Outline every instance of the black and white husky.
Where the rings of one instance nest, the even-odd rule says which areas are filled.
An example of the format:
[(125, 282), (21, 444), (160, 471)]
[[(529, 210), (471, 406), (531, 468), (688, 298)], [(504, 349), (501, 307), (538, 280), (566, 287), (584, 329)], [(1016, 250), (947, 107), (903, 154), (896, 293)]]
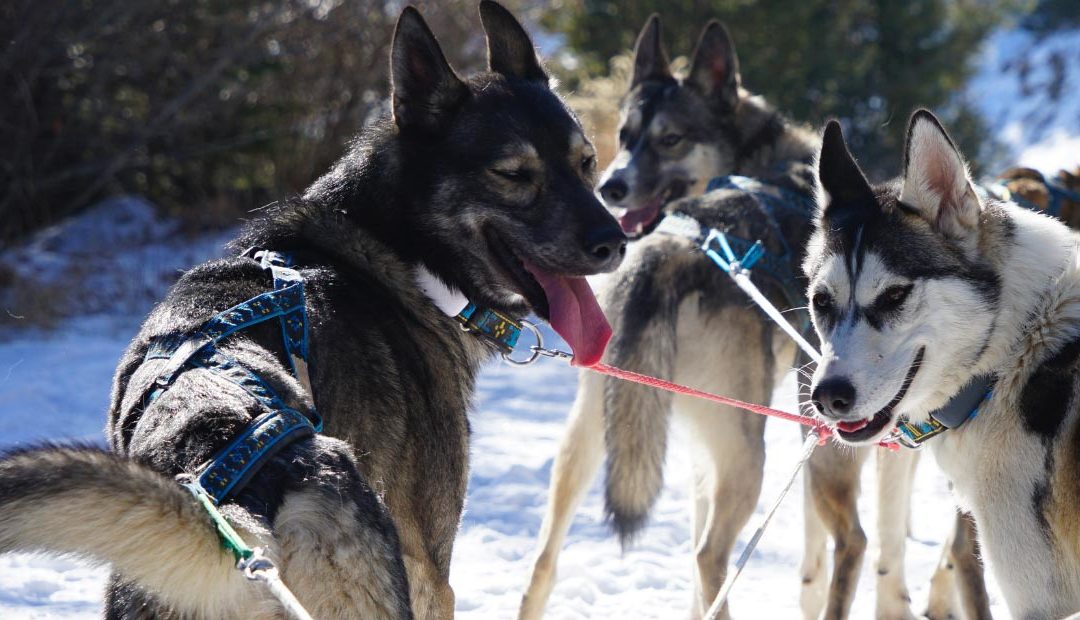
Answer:
[(839, 439), (850, 444), (870, 444), (892, 432), (899, 422), (924, 428), (953, 427), (927, 440), (952, 483), (959, 503), (974, 514), (985, 554), (1015, 618), (1058, 618), (1080, 609), (1080, 305), (1080, 236), (1055, 219), (988, 197), (973, 186), (964, 159), (935, 116), (920, 110), (911, 118), (901, 178), (872, 187), (847, 149), (838, 123), (826, 126), (819, 164), (820, 212), (805, 264), (814, 322), (822, 342), (823, 360), (814, 374), (812, 399), (819, 413), (835, 425)]

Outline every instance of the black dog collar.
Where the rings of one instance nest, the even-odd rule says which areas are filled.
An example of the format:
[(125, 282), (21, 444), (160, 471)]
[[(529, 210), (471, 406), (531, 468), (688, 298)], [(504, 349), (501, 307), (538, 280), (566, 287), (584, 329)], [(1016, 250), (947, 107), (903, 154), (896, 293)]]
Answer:
[(912, 423), (903, 418), (897, 426), (896, 440), (906, 447), (914, 449), (919, 448), (931, 438), (961, 426), (969, 420), (977, 416), (980, 407), (992, 394), (996, 379), (994, 375), (980, 375), (973, 378), (942, 407), (930, 414), (929, 421), (920, 423)]

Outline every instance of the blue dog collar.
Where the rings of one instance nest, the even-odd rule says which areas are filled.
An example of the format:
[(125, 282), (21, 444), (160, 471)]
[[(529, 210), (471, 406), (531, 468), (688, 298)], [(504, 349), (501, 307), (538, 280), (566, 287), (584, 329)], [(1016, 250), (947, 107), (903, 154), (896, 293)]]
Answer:
[(522, 323), (492, 309), (478, 306), (470, 301), (459, 291), (448, 286), (423, 266), (419, 265), (416, 272), (416, 281), (421, 290), (443, 313), (456, 319), (463, 330), (473, 333), (492, 343), (505, 356), (509, 355), (517, 344), (522, 328)]

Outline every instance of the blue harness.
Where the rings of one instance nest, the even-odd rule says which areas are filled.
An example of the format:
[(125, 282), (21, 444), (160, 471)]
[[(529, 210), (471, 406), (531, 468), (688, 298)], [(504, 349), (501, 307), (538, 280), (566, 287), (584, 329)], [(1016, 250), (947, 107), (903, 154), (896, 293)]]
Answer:
[[(795, 254), (782, 235), (778, 235), (782, 250), (779, 254), (766, 251), (760, 240), (753, 241), (735, 236), (726, 231), (710, 229), (702, 247), (708, 256), (726, 271), (736, 261), (744, 270), (756, 266), (767, 274), (780, 286), (790, 308), (806, 307), (805, 294), (791, 265)], [(814, 204), (812, 199), (799, 193), (778, 186), (770, 185), (749, 177), (732, 175), (713, 178), (705, 190), (734, 189), (753, 196), (763, 208), (775, 229), (780, 230), (778, 215), (783, 212), (793, 213), (809, 221), (813, 218)], [(799, 321), (803, 332), (810, 328), (808, 312), (801, 312)]]
[(254, 253), (254, 258), (273, 275), (274, 290), (254, 297), (212, 317), (193, 332), (159, 337), (152, 340), (144, 360), (168, 360), (143, 400), (144, 408), (166, 391), (183, 371), (193, 368), (205, 369), (243, 389), (269, 410), (255, 419), (236, 438), (198, 469), (194, 478), (216, 506), (241, 489), (273, 454), (293, 441), (314, 435), (322, 430), (322, 420), (314, 409), (302, 413), (288, 406), (263, 379), (216, 347), (220, 341), (235, 333), (270, 320), (278, 319), (287, 356), (293, 374), (302, 383), (307, 384), (307, 364), (309, 359), (308, 326), (303, 277), (292, 266), (291, 256), (266, 250)]
[[(1052, 216), (1060, 218), (1062, 202), (1066, 200), (1080, 204), (1080, 193), (1061, 186), (1052, 180), (1043, 177), (1040, 182), (1046, 187), (1049, 199), (1045, 213)], [(1008, 188), (1007, 179), (999, 179), (985, 189), (1000, 199), (1014, 202), (1034, 211), (1043, 211), (1039, 206), (1026, 199), (1019, 194), (1013, 192)]]

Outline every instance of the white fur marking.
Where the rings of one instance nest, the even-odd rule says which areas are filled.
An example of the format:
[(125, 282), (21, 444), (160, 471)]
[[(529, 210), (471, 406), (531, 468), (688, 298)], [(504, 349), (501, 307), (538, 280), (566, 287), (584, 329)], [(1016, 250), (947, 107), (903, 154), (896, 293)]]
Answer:
[(421, 264), (416, 271), (416, 278), (417, 284), (423, 293), (445, 314), (452, 317), (457, 315), (468, 306), (469, 301), (460, 291), (447, 285)]

